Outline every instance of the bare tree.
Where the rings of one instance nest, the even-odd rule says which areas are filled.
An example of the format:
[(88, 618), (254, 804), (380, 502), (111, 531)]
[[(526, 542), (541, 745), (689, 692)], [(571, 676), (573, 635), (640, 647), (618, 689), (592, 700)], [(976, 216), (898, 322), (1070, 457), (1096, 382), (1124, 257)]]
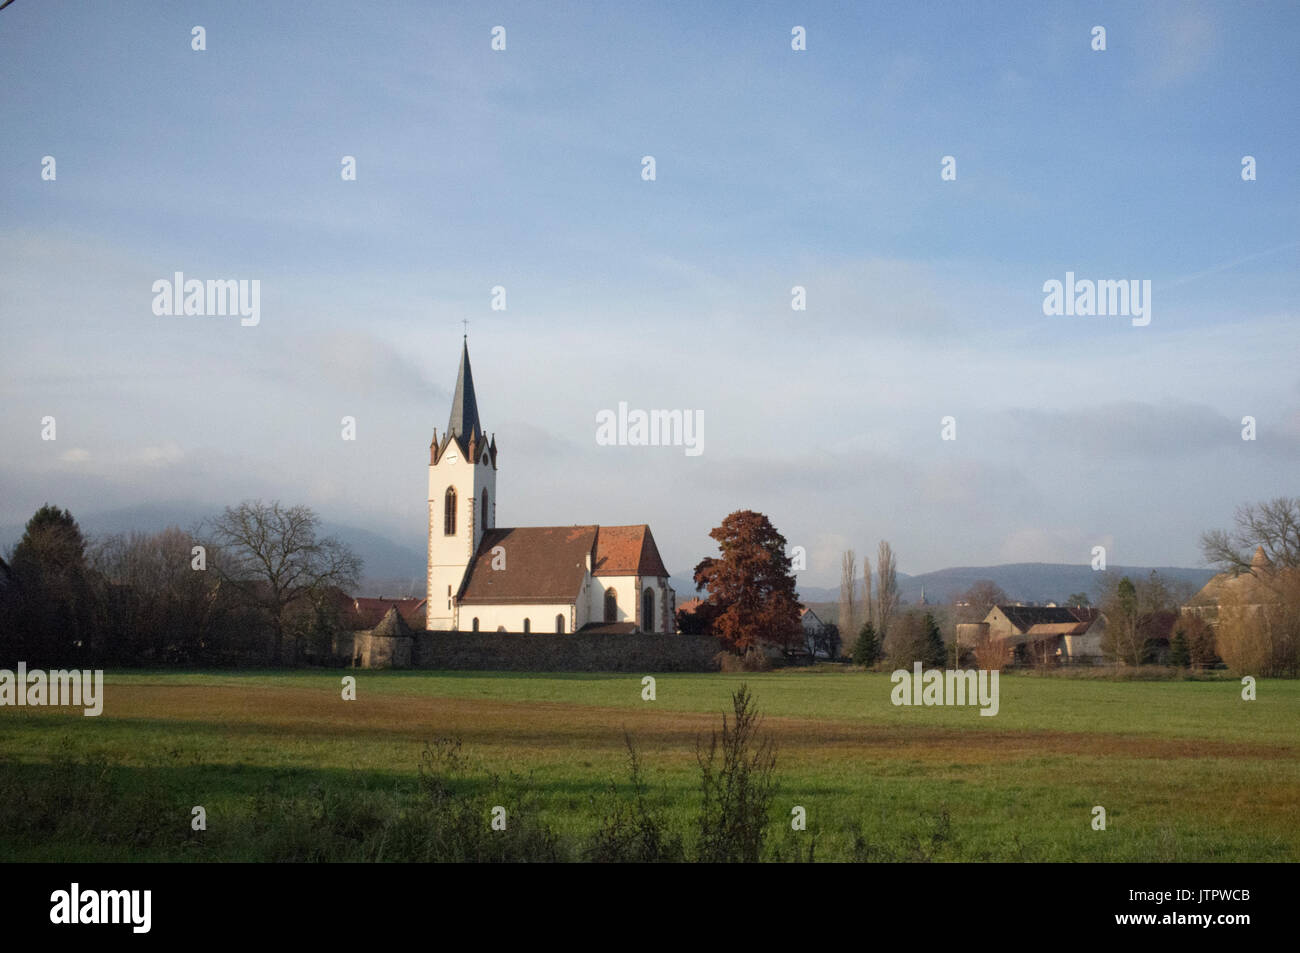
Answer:
[(982, 622), (994, 606), (1008, 604), (1011, 600), (1007, 593), (992, 580), (978, 580), (958, 598), (959, 605), (955, 607), (954, 617), (957, 624)]
[(1235, 573), (1249, 571), (1255, 549), (1260, 546), (1276, 568), (1300, 569), (1300, 498), (1279, 497), (1263, 503), (1241, 505), (1235, 512), (1235, 529), (1231, 531), (1215, 530), (1202, 534), (1201, 547), (1206, 561), (1224, 571)]
[(888, 635), (888, 627), (899, 605), (899, 596), (897, 584), (895, 556), (889, 543), (883, 540), (879, 543), (877, 563), (876, 629), (882, 640)]
[(106, 631), (118, 630), (143, 657), (166, 661), (191, 660), (199, 656), (208, 643), (215, 622), (220, 618), (224, 605), (221, 577), (195, 568), (193, 548), (197, 541), (191, 534), (173, 526), (159, 532), (106, 536), (95, 541), (89, 553), (89, 562), (106, 586), (101, 586), (100, 625)]
[(863, 556), (862, 570), (864, 590), (863, 594), (864, 624), (874, 624), (874, 608), (872, 596), (873, 589), (872, 582), (871, 562), (869, 557)]
[(856, 562), (855, 550), (849, 549), (842, 554), (839, 612), (839, 629), (844, 632), (852, 632), (855, 618)]
[(222, 515), (213, 520), (209, 530), (212, 542), (221, 556), (215, 563), (222, 577), (238, 584), (245, 598), (265, 612), (274, 637), (276, 663), (281, 661), (290, 610), (317, 603), (329, 587), (354, 587), (362, 562), (345, 544), (331, 537), (318, 539), (319, 519), (311, 509), (301, 505), (286, 507), (276, 500), (268, 504), (257, 499), (226, 508)]

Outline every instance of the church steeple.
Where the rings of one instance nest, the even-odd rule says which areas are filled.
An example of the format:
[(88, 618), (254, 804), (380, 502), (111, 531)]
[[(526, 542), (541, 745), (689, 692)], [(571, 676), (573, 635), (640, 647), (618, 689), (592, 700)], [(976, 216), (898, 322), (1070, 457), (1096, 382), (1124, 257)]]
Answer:
[(461, 445), (463, 451), (468, 452), (468, 446), (471, 441), (478, 446), (482, 446), (484, 435), (480, 423), (466, 339), (463, 346), (456, 387), (453, 398), (448, 426), (448, 434), (456, 439)]
[(497, 450), (494, 438), (490, 442), (481, 425), (467, 346), (464, 342), (447, 430), (440, 435), (436, 430), (430, 452), (426, 626), (430, 631), (453, 630), (458, 626), (458, 594), (468, 568), (488, 532), (496, 527), (497, 485)]

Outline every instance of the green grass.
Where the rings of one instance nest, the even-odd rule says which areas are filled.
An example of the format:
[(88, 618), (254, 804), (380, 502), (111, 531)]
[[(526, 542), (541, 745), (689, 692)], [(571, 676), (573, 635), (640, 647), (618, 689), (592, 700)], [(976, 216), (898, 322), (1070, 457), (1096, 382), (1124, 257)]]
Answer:
[[(0, 858), (30, 860), (194, 859), (198, 860), (357, 859), (416, 856), (419, 833), (438, 823), (417, 780), (421, 751), (435, 737), (460, 737), (470, 763), (451, 782), (468, 807), (457, 823), (488, 825), (488, 808), (502, 801), (522, 827), (550, 828), (557, 836), (557, 856), (577, 858), (605, 813), (611, 778), (626, 788), (624, 730), (637, 743), (655, 809), (690, 845), (699, 793), (693, 743), (717, 727), (735, 689), (747, 681), (778, 747), (778, 789), (769, 841), (774, 850), (816, 842), (816, 859), (1168, 861), (1300, 860), (1300, 681), (1262, 680), (1254, 702), (1244, 702), (1237, 681), (1118, 681), (1003, 676), (997, 717), (980, 717), (977, 708), (894, 708), (887, 673), (798, 671), (743, 675), (665, 674), (657, 676), (657, 700), (642, 701), (640, 676), (484, 673), (357, 672), (357, 701), (340, 700), (340, 672), (109, 673), (104, 714), (92, 719), (65, 709), (0, 709)], [(794, 804), (807, 810), (808, 832), (788, 831)], [(206, 807), (208, 831), (190, 831), (190, 807)], [(1107, 831), (1090, 828), (1094, 805), (1107, 808)]]

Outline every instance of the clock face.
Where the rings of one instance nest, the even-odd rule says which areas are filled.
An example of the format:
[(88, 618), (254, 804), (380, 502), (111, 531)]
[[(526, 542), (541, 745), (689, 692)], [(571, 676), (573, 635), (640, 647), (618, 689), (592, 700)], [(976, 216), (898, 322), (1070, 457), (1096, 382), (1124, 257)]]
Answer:
[(446, 459), (449, 464), (454, 464), (458, 462), (458, 458), (456, 454), (452, 454), (448, 455)]

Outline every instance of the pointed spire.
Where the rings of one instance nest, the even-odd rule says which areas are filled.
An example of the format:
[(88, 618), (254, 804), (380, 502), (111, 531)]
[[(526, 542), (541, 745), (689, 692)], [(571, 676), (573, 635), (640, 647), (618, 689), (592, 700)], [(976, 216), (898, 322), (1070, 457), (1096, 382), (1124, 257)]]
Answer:
[(476, 442), (482, 442), (483, 433), (480, 423), (466, 340), (463, 344), (461, 359), (448, 427), (448, 433), (456, 437), (464, 448), (471, 438)]

